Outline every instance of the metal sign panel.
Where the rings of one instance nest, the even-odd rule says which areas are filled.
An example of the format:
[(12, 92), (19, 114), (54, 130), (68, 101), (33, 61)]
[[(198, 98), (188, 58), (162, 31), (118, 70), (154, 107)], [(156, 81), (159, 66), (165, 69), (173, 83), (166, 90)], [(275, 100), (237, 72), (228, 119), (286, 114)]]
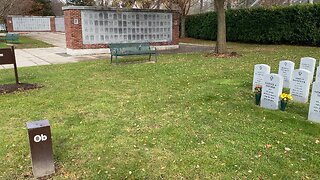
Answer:
[(33, 174), (37, 179), (37, 177), (41, 177), (55, 173), (55, 171), (53, 157), (52, 143), (50, 126), (48, 120), (43, 120), (39, 121), (27, 122), (27, 126), (29, 138), (31, 156), (32, 162), (32, 166)]
[(11, 48), (8, 48), (4, 49), (0, 49), (0, 65), (10, 64), (14, 64), (15, 62), (15, 57), (14, 53), (13, 53)]
[(14, 66), (14, 70), (15, 74), (16, 84), (19, 84), (19, 80), (18, 75), (16, 62), (14, 48), (12, 45), (11, 48), (8, 48), (0, 49), (0, 65), (13, 64)]

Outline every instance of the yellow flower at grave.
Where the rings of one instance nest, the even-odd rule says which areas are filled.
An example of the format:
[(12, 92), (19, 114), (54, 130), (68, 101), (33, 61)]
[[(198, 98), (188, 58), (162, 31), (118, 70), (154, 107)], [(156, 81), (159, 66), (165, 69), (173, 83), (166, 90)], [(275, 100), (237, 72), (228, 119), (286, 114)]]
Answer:
[(281, 101), (285, 101), (285, 102), (289, 101), (293, 99), (291, 95), (292, 94), (282, 93), (280, 97)]

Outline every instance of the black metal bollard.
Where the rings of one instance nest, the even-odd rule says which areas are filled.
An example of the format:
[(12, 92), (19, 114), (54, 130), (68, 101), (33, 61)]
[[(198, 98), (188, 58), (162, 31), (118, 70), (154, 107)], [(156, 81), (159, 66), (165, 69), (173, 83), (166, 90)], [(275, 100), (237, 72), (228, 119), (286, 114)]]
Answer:
[(32, 162), (32, 167), (34, 178), (41, 177), (55, 173), (55, 171), (53, 157), (52, 143), (50, 125), (48, 120), (39, 120), (41, 121), (37, 121), (27, 122), (27, 126), (29, 138), (30, 149)]

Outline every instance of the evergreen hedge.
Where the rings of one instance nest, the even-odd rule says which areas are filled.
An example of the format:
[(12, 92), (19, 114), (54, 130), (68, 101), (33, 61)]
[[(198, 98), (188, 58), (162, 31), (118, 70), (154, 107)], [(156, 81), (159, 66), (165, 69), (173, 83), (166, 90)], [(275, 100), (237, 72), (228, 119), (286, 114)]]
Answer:
[[(320, 4), (313, 5), (299, 5), (284, 7), (262, 8), (257, 8), (233, 10), (226, 11), (227, 39), (229, 41), (233, 41), (250, 43), (273, 44), (292, 44), (307, 45), (320, 46)], [(217, 17), (215, 11), (201, 14), (187, 16), (186, 21), (186, 36), (194, 38), (212, 40), (216, 40), (217, 26)]]

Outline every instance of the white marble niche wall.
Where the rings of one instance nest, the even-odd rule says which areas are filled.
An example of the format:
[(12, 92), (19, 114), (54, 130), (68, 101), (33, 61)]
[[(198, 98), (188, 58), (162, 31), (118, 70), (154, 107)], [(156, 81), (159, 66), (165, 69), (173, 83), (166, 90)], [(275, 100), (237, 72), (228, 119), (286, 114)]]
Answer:
[(83, 44), (97, 44), (122, 43), (158, 42), (168, 42), (172, 41), (172, 13), (136, 12), (127, 12), (105, 11), (97, 11), (85, 10), (81, 12)]

